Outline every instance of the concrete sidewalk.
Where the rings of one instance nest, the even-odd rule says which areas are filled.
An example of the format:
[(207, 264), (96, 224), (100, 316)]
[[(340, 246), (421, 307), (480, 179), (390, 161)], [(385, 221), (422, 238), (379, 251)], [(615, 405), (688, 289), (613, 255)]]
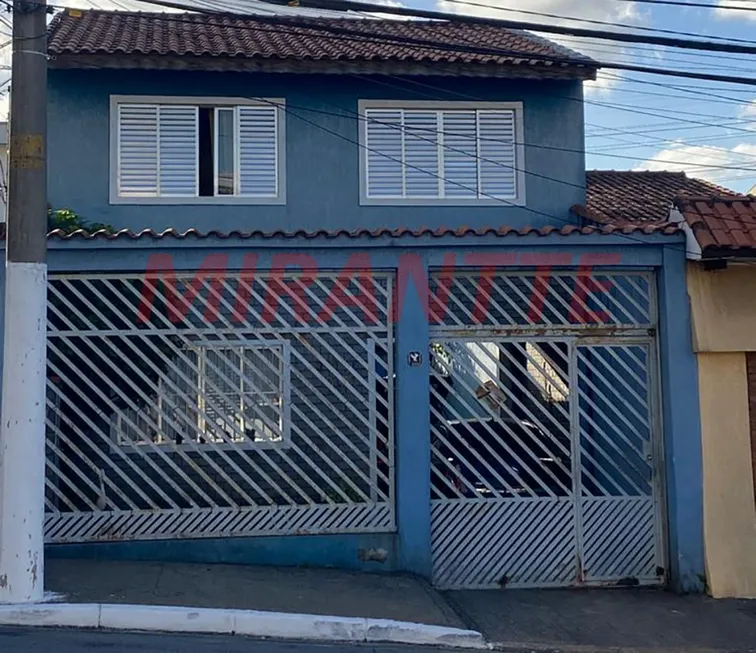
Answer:
[[(457, 645), (480, 646), (469, 634), (479, 632), (495, 647), (511, 650), (689, 652), (756, 652), (756, 601), (714, 600), (704, 596), (680, 596), (658, 590), (624, 589), (436, 591), (423, 580), (409, 576), (370, 574), (321, 569), (277, 568), (206, 564), (155, 563), (49, 559), (46, 569), (46, 590), (63, 594), (67, 602), (101, 605), (97, 625), (108, 628), (106, 617), (119, 606), (134, 608), (131, 624), (145, 618), (159, 624), (163, 614), (157, 607), (153, 615), (138, 606), (180, 606), (266, 612), (251, 615), (266, 627), (270, 620), (285, 623), (298, 615), (323, 615), (319, 622), (330, 623), (340, 618), (348, 628), (356, 627), (366, 633), (379, 630), (370, 620), (395, 620), (404, 623), (399, 629), (417, 624), (432, 638), (448, 630)], [(410, 629), (388, 641), (416, 641)], [(248, 618), (238, 613), (233, 624), (249, 623)], [(364, 625), (357, 624), (354, 618), (368, 619)], [(242, 632), (234, 624), (230, 632)], [(368, 638), (348, 641), (374, 641)]]
[(463, 591), (446, 593), (445, 598), (463, 619), (468, 628), (481, 631), (494, 646), (518, 651), (543, 649), (597, 651), (617, 650), (630, 651), (701, 651), (756, 652), (756, 601), (716, 600), (700, 595), (682, 596), (663, 591), (648, 589), (577, 589), (573, 590), (515, 590)]
[(66, 601), (78, 603), (129, 604), (233, 609), (396, 620), (460, 628), (465, 626), (442, 596), (423, 580), (409, 576), (369, 574), (326, 569), (278, 568), (213, 564), (194, 564), (47, 559), (45, 573), (45, 589), (62, 595)]

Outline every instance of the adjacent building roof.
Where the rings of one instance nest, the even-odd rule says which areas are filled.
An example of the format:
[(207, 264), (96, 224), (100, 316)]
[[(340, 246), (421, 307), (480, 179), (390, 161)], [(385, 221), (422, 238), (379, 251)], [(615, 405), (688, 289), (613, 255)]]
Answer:
[(587, 201), (585, 206), (575, 206), (571, 210), (588, 224), (614, 225), (619, 227), (631, 225), (659, 225), (680, 224), (688, 236), (688, 251), (705, 258), (726, 257), (756, 257), (756, 197), (744, 195), (703, 180), (688, 177), (682, 172), (616, 171), (587, 171), (586, 180)]
[(741, 256), (756, 257), (756, 197), (746, 196), (709, 196), (699, 197), (681, 197), (676, 200), (676, 207), (689, 227), (705, 258), (712, 257)]
[(497, 70), (535, 69), (563, 76), (594, 78), (598, 64), (589, 58), (527, 32), (487, 25), (448, 21), (408, 21), (395, 19), (216, 15), (193, 13), (159, 13), (65, 10), (54, 18), (49, 27), (48, 49), (53, 67), (78, 67), (86, 63), (82, 57), (106, 59), (115, 67), (199, 67), (199, 61), (211, 62), (263, 62), (334, 63), (413, 64), (444, 71), (444, 66), (475, 67), (479, 74), (495, 74)]
[[(586, 190), (587, 200), (582, 216), (592, 221), (610, 224), (620, 224), (645, 222), (649, 223), (669, 221), (671, 208), (676, 197), (689, 195), (704, 196), (718, 195), (735, 196), (739, 194), (706, 181), (688, 177), (682, 172), (671, 172), (593, 170), (586, 172)], [(575, 212), (581, 214), (578, 206)]]

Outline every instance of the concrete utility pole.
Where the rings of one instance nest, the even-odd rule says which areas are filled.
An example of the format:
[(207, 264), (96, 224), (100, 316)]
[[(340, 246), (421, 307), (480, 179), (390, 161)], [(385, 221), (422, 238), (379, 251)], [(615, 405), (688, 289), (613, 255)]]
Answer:
[(47, 280), (46, 251), (47, 212), (46, 189), (46, 94), (47, 72), (46, 43), (46, 0), (13, 0), (13, 44), (9, 166), (9, 198), (6, 245), (5, 290), (5, 315), (0, 442), (0, 603), (22, 603), (40, 601), (43, 597), (43, 537), (45, 458), (46, 334), (46, 302)]

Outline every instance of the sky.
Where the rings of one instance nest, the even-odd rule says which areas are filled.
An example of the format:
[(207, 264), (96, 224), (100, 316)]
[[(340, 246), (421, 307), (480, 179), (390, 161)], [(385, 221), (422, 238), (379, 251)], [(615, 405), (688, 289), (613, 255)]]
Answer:
[[(586, 162), (588, 169), (679, 170), (744, 193), (756, 185), (756, 86), (727, 84), (605, 69), (585, 90)], [(688, 0), (717, 6), (712, 8), (655, 5), (634, 0), (402, 0), (364, 0), (371, 2), (437, 10), (445, 12), (610, 30), (662, 35), (649, 29), (690, 33), (666, 35), (692, 39), (741, 39), (756, 44), (756, 0)], [(547, 36), (597, 60), (663, 68), (756, 78), (756, 56), (675, 49), (647, 44), (620, 44), (608, 41), (565, 36)], [(151, 9), (147, 5), (129, 0), (59, 0), (64, 5), (86, 8)], [(180, 0), (189, 4), (196, 1), (242, 11), (261, 7), (253, 0)], [(0, 49), (0, 66), (10, 65), (10, 47)], [(0, 114), (6, 111), (7, 92), (0, 99)], [(611, 25), (589, 24), (585, 20), (602, 21)], [(1, 83), (10, 73), (0, 70)], [(548, 17), (523, 13), (519, 11), (553, 15)]]

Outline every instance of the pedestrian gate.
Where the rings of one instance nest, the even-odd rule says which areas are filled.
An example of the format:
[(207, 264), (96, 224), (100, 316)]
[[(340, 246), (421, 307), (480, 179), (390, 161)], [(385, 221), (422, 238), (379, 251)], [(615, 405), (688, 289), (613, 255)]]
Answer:
[(649, 273), (598, 274), (588, 279), (581, 273), (564, 273), (544, 277), (522, 273), (477, 280), (474, 275), (434, 276), (431, 310), (433, 340), (431, 389), (433, 578), (436, 585), (447, 588), (539, 587), (587, 584), (652, 584), (664, 581), (664, 566), (655, 389), (655, 312), (653, 280)]
[(50, 543), (141, 539), (391, 531), (395, 529), (393, 475), (393, 338), (388, 319), (393, 280), (390, 275), (370, 274), (344, 278), (337, 274), (315, 273), (292, 277), (270, 273), (120, 274), (54, 275), (49, 284), (46, 538)]

